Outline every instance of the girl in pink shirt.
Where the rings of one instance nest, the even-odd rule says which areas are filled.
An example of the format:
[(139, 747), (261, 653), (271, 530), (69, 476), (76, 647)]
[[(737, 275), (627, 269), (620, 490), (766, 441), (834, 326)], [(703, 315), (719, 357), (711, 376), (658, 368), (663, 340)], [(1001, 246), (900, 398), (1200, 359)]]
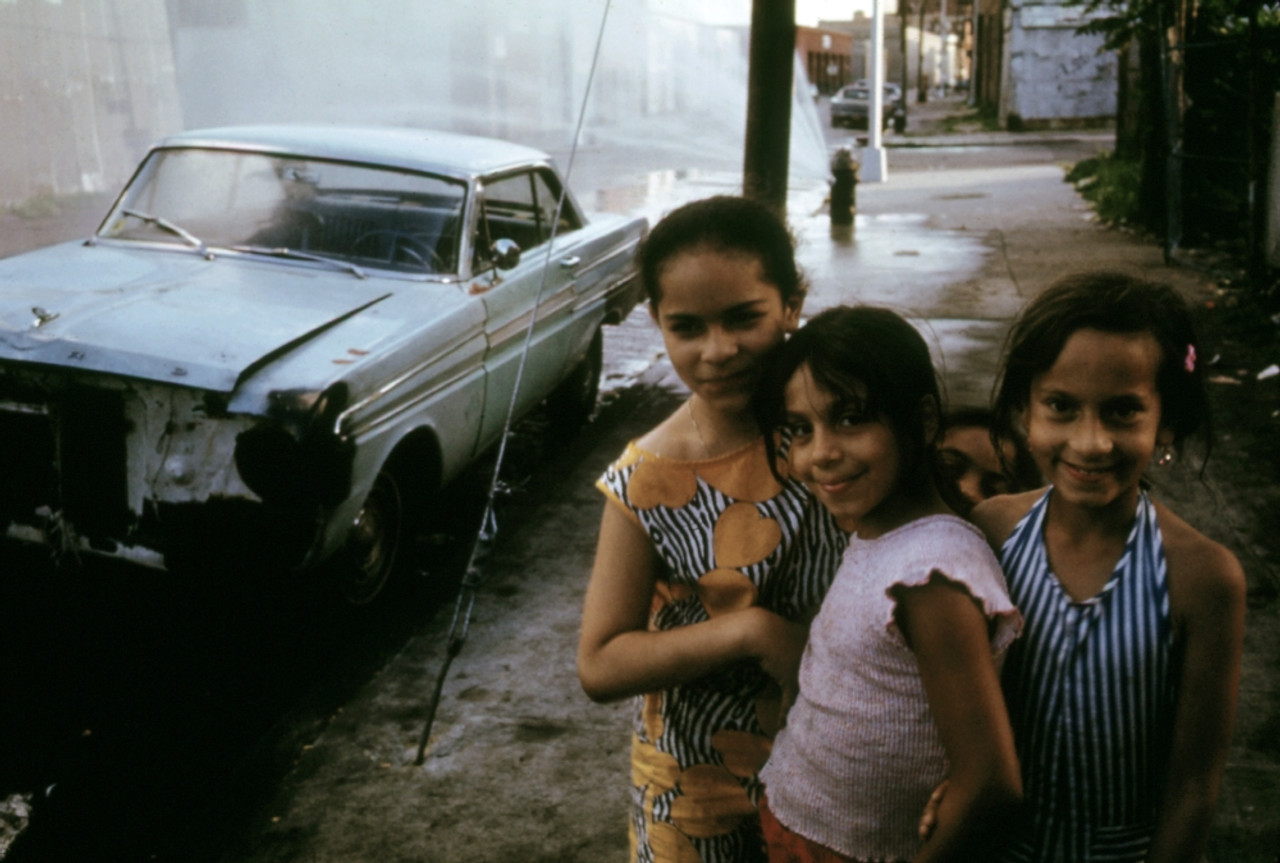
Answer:
[[(786, 429), (792, 442), (785, 465), (775, 453), (777, 472), (801, 479), (853, 537), (812, 628), (799, 671), (798, 694), (761, 775), (766, 789), (760, 812), (771, 861), (928, 861), (980, 859), (984, 844), (1021, 799), (1019, 770), (998, 674), (999, 660), (1020, 629), (1021, 618), (1010, 601), (1001, 568), (980, 531), (955, 515), (939, 491), (934, 450), (940, 431), (940, 395), (927, 345), (910, 323), (887, 309), (842, 306), (817, 315), (784, 345), (759, 394), (760, 427)], [(950, 780), (934, 834), (925, 842), (918, 838), (917, 823), (933, 790), (945, 776)]]

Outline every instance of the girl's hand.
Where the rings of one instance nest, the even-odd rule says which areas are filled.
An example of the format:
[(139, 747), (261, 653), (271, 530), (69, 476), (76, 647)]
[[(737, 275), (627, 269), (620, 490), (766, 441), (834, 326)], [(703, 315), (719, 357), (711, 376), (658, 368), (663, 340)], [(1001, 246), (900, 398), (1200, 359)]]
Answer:
[(586, 593), (578, 651), (578, 675), (585, 693), (594, 700), (603, 702), (655, 691), (693, 681), (743, 659), (756, 660), (769, 675), (794, 694), (800, 656), (807, 636), (807, 626), (792, 623), (760, 607), (715, 616), (705, 621), (661, 631), (649, 631), (648, 623), (654, 588), (663, 566), (645, 532), (616, 505), (605, 505), (595, 562)]
[(927, 841), (932, 835), (937, 827), (938, 817), (938, 811), (940, 807), (948, 786), (948, 780), (944, 779), (934, 790), (931, 794), (922, 813), (918, 826), (918, 836), (921, 841)]
[(808, 639), (809, 628), (807, 624), (795, 623), (762, 608), (755, 608), (745, 610), (758, 613), (759, 625), (752, 640), (757, 646), (752, 652), (758, 660), (763, 671), (777, 683), (782, 691), (781, 715), (785, 716), (786, 711), (794, 701), (798, 691), (798, 676), (801, 659)]

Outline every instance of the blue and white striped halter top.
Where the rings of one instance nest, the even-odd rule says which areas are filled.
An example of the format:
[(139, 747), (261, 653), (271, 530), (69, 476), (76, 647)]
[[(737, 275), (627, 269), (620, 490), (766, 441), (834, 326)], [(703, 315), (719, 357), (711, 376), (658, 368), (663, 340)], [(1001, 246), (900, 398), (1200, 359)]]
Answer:
[(1010, 861), (1058, 861), (1079, 863), (1143, 861), (1154, 826), (1170, 747), (1177, 675), (1163, 544), (1154, 506), (1145, 492), (1140, 494), (1133, 525), (1120, 560), (1100, 593), (1080, 603), (1071, 599), (1050, 569), (1043, 532), (1052, 489), (1048, 490), (1018, 524), (1000, 552), (1012, 599), (1026, 619), (1022, 637), (1010, 648), (1002, 677), (1022, 768), (1027, 812), (1003, 859)]

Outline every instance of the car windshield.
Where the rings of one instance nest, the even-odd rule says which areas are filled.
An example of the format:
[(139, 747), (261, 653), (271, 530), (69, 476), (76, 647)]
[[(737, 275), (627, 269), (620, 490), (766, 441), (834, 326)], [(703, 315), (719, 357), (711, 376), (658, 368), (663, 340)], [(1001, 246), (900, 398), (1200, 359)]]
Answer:
[(339, 162), (224, 149), (176, 148), (152, 151), (98, 231), (98, 237), (178, 244), (203, 249), (228, 249), (314, 260), (331, 259), (363, 267), (419, 273), (456, 273), (459, 259), (460, 221), (466, 194), (465, 183), (439, 176)]

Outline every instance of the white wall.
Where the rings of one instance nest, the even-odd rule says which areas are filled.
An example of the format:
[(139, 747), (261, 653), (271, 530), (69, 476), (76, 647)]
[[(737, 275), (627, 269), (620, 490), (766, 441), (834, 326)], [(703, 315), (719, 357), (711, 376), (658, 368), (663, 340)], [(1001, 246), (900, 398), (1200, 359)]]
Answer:
[(181, 129), (177, 93), (164, 0), (64, 0), (60, 2), (0, 2), (0, 204), (12, 204), (42, 195), (64, 195), (115, 189), (128, 177), (151, 139)]
[[(194, 11), (174, 16), (174, 49), (185, 120), (189, 127), (274, 121), (407, 125), (502, 137), (543, 148), (564, 161), (572, 147), (588, 84), (590, 89), (576, 160), (626, 158), (638, 170), (705, 170), (742, 172), (749, 40), (747, 23), (726, 19), (734, 9), (749, 16), (750, 6), (740, 0), (706, 6), (662, 0), (615, 0), (609, 5), (594, 78), (589, 77), (606, 6), (603, 0), (565, 3), (560, 0), (378, 0), (274, 0), (270, 3), (221, 0), (238, 11), (228, 20), (209, 19), (204, 0), (169, 0), (171, 6)], [(826, 177), (827, 156), (822, 141), (799, 116), (793, 121), (792, 174)], [(793, 105), (798, 116), (809, 106), (807, 97)]]
[(1006, 14), (1008, 25), (1005, 42), (1006, 59), (1001, 109), (1002, 120), (1015, 113), (1029, 126), (1067, 126), (1086, 121), (1104, 120), (1115, 116), (1118, 61), (1115, 52), (1100, 52), (1103, 37), (1077, 35), (1075, 30), (1084, 20), (1079, 6), (1067, 6), (1064, 0), (1012, 0)]

